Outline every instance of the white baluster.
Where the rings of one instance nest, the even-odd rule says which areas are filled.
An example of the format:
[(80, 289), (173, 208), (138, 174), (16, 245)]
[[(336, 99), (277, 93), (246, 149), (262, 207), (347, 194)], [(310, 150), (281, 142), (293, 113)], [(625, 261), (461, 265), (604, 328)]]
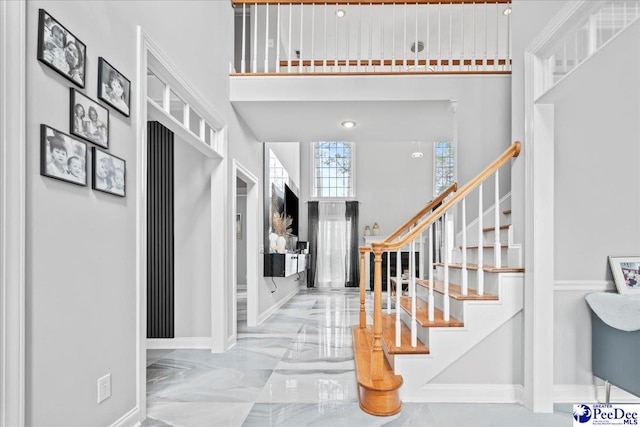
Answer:
[(347, 17), (345, 24), (346, 28), (345, 35), (346, 33), (345, 41), (346, 59), (345, 57), (346, 65), (346, 71), (349, 72), (350, 70), (350, 57), (349, 52), (350, 38), (351, 40), (350, 33), (350, 21)]
[(409, 287), (411, 294), (411, 314), (412, 318), (411, 323), (411, 345), (413, 348), (417, 347), (417, 294), (416, 290), (415, 269), (415, 240), (410, 242), (409, 265), (409, 269), (410, 273), (409, 280)]
[(258, 18), (258, 7), (257, 2), (254, 6), (255, 17), (254, 20), (254, 32), (253, 53), (252, 68), (252, 72), (255, 73), (257, 72), (257, 56), (258, 50), (257, 46), (258, 46), (257, 40)]
[(312, 14), (311, 21), (312, 19), (311, 38), (311, 67), (310, 69), (313, 74), (315, 71), (315, 15), (316, 5), (312, 5), (311, 10), (312, 10)]
[(276, 73), (280, 73), (280, 30), (281, 14), (280, 3), (278, 3), (277, 6), (277, 19), (276, 40), (275, 39), (276, 47), (276, 67), (275, 69)]
[(424, 251), (424, 231), (420, 234), (419, 239), (419, 267), (418, 265), (419, 273), (419, 277), (420, 279), (424, 279), (424, 260), (425, 256)]
[(467, 296), (468, 292), (468, 282), (467, 259), (467, 243), (466, 210), (466, 198), (462, 199), (461, 207), (462, 211), (461, 215), (462, 229), (462, 263), (461, 267), (462, 289), (462, 294)]
[[(507, 68), (507, 70), (511, 70), (510, 46), (511, 39), (510, 24), (510, 18), (511, 14), (507, 14), (507, 28), (506, 35), (507, 41), (506, 46), (507, 44), (506, 55), (506, 61), (508, 61)], [(511, 6), (510, 2), (507, 6), (507, 7), (511, 7)]]
[(360, 71), (361, 62), (362, 56), (362, 44), (361, 46), (362, 40), (362, 5), (360, 4), (358, 8), (358, 25), (357, 48), (357, 64), (356, 71)]
[(385, 40), (384, 21), (385, 12), (384, 9), (384, 5), (381, 5), (381, 27), (380, 31), (381, 37), (381, 44), (380, 71), (385, 71), (385, 66), (384, 45)]
[(386, 251), (387, 257), (387, 281), (386, 279), (387, 287), (387, 314), (391, 314), (391, 262), (390, 251)]
[(304, 6), (305, 5), (301, 4), (299, 5), (300, 9), (300, 31), (299, 44), (298, 67), (298, 72), (302, 72), (303, 70), (303, 41), (304, 27), (303, 14), (304, 10)]
[(427, 4), (425, 5), (426, 11), (426, 17), (427, 21), (426, 30), (427, 32), (425, 53), (426, 59), (426, 71), (430, 71), (430, 57), (429, 53), (430, 49), (430, 6), (431, 5)]
[(241, 73), (245, 73), (246, 71), (246, 59), (245, 61), (246, 55), (246, 4), (243, 4), (242, 21), (242, 46), (241, 69)]
[(392, 8), (392, 56), (391, 71), (393, 72), (395, 69), (395, 13), (396, 5), (397, 4), (393, 3)]
[(473, 9), (471, 10), (473, 11), (472, 18), (472, 61), (470, 66), (470, 70), (472, 69), (471, 67), (475, 67), (475, 70), (477, 70), (476, 57), (476, 21), (475, 17), (476, 13), (476, 5), (474, 1), (472, 4)]
[(329, 4), (325, 3), (324, 14), (324, 44), (323, 65), (323, 72), (326, 72), (327, 64), (327, 46), (328, 34), (327, 17), (327, 13), (328, 5)]
[(488, 38), (488, 3), (486, 2), (484, 3), (485, 7), (485, 26), (484, 45), (483, 66), (483, 71), (486, 71), (487, 65), (488, 55), (487, 51), (488, 47), (487, 48)]
[(444, 279), (443, 277), (444, 284), (443, 307), (443, 318), (445, 321), (449, 321), (450, 317), (449, 285), (449, 250), (450, 252), (449, 243), (449, 226), (447, 218), (447, 214), (446, 211), (443, 217), (444, 221), (444, 232), (443, 230), (444, 238), (443, 237), (444, 245)]
[(372, 57), (372, 43), (373, 45), (372, 32), (373, 24), (372, 20), (373, 10), (373, 5), (374, 4), (370, 3), (369, 8), (370, 12), (369, 33), (369, 66), (372, 67), (371, 69), (373, 70)]
[(452, 45), (453, 33), (453, 28), (452, 24), (453, 22), (452, 18), (453, 14), (453, 4), (449, 4), (449, 18), (450, 16), (449, 25), (449, 56), (448, 69), (449, 71), (453, 71), (453, 64), (452, 62), (453, 58), (452, 49), (453, 43)]
[(268, 3), (265, 7), (265, 47), (264, 70), (265, 73), (269, 72), (269, 63), (268, 65), (269, 54), (269, 7)]
[(336, 66), (339, 72), (340, 70), (338, 52), (339, 40), (338, 33), (338, 22), (339, 18), (337, 14), (333, 14), (335, 15), (335, 56), (334, 69)]
[(402, 293), (402, 287), (401, 264), (401, 251), (397, 249), (396, 254), (396, 293), (395, 297), (396, 301), (395, 307), (396, 313), (396, 324), (395, 322), (396, 330), (396, 347), (401, 347), (401, 330), (400, 305)]
[(404, 10), (403, 31), (403, 71), (407, 71), (407, 53), (406, 49), (407, 41), (407, 3), (404, 3)]
[(433, 273), (433, 257), (434, 253), (433, 248), (433, 224), (430, 224), (428, 228), (428, 274), (429, 288), (428, 311), (428, 317), (429, 321), (434, 322), (434, 304), (433, 281), (434, 280)]
[(438, 2), (438, 46), (437, 57), (436, 70), (438, 71), (442, 71), (441, 52), (441, 12), (442, 4)]
[(500, 18), (501, 12), (498, 4), (496, 4), (496, 40), (494, 70), (498, 70), (499, 68), (499, 38)]
[(290, 3), (289, 6), (289, 17), (288, 40), (288, 51), (287, 72), (291, 74), (292, 68), (292, 7), (292, 3)]
[(461, 42), (460, 57), (460, 61), (459, 70), (462, 71), (464, 70), (464, 48), (465, 50), (464, 41), (465, 29), (464, 24), (464, 20), (465, 4), (461, 4)]
[(494, 253), (495, 267), (501, 268), (501, 251), (500, 230), (500, 226), (499, 191), (499, 170), (496, 170), (495, 175), (495, 197), (494, 218), (495, 224), (494, 235), (495, 233), (494, 242)]
[(414, 45), (414, 71), (418, 71), (418, 16), (418, 3), (416, 3), (415, 6), (415, 24)]
[(483, 237), (483, 183), (480, 183), (478, 190), (478, 244), (479, 248), (478, 253), (477, 274), (478, 294), (483, 295), (484, 282), (483, 261), (483, 250), (481, 250), (484, 244)]

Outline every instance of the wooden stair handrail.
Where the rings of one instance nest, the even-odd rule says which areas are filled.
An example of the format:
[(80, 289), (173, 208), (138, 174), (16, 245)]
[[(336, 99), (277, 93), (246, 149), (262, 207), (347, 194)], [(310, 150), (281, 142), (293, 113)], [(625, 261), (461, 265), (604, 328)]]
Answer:
[(407, 0), (403, 1), (397, 0), (364, 0), (360, 1), (346, 0), (334, 0), (330, 1), (312, 0), (285, 0), (281, 1), (275, 0), (232, 0), (232, 6), (245, 4), (254, 5), (283, 4), (308, 5), (323, 5), (327, 4), (334, 5), (374, 5), (397, 4), (478, 4), (509, 4), (512, 0), (487, 0), (483, 1), (479, 0)]
[(386, 238), (382, 241), (387, 242), (391, 242), (399, 236), (412, 225), (419, 221), (424, 215), (430, 211), (444, 200), (447, 196), (453, 192), (457, 191), (458, 184), (459, 183), (455, 182), (447, 188), (439, 195), (435, 198), (428, 202), (426, 206), (417, 213), (403, 224)]
[(518, 157), (521, 146), (520, 141), (516, 141), (487, 167), (466, 184), (449, 199), (441, 205), (412, 230), (400, 239), (394, 242), (372, 242), (372, 249), (374, 253), (378, 251), (383, 252), (397, 250), (405, 246), (419, 236), (423, 232), (425, 228), (432, 224), (453, 206), (472, 191), (476, 187), (513, 157)]

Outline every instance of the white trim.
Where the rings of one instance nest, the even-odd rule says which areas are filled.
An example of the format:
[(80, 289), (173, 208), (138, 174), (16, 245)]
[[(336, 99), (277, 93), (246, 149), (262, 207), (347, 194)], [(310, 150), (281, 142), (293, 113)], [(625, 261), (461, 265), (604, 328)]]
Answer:
[(211, 337), (175, 337), (177, 338), (146, 339), (146, 345), (147, 349), (211, 349)]
[(295, 295), (299, 292), (300, 288), (299, 286), (296, 286), (290, 293), (283, 298), (276, 304), (272, 306), (264, 312), (258, 316), (257, 325), (261, 324), (291, 299)]
[[(605, 385), (590, 385), (570, 384), (568, 385), (562, 384), (553, 386), (554, 402), (565, 403), (605, 402)], [(618, 403), (640, 403), (640, 398), (629, 393), (611, 384), (611, 392), (610, 401)]]
[[(524, 390), (522, 385), (516, 384), (429, 384), (424, 386), (417, 392), (421, 397), (420, 401), (434, 403), (438, 402), (447, 403), (522, 403)], [(406, 402), (411, 400), (403, 399)]]
[(139, 427), (141, 424), (138, 413), (140, 409), (136, 406), (113, 423), (109, 427)]
[(0, 194), (0, 305), (0, 427), (25, 426), (25, 329), (26, 221), (26, 26), (26, 2), (0, 1), (0, 8)]
[[(260, 276), (257, 252), (259, 245), (258, 238), (261, 227), (257, 226), (262, 220), (262, 210), (259, 205), (259, 178), (234, 158), (232, 166), (233, 195), (231, 204), (232, 209), (229, 217), (234, 219), (231, 229), (235, 231), (236, 196), (246, 197), (246, 206), (245, 225), (247, 270), (247, 325), (251, 327), (257, 326), (258, 311), (259, 307), (258, 301), (259, 297), (258, 285)], [(234, 290), (233, 307), (234, 315), (233, 319), (234, 325), (234, 331), (237, 335), (237, 261), (235, 254), (233, 260), (232, 273)], [(237, 195), (236, 178), (242, 179), (247, 185), (247, 194)], [(232, 240), (232, 255), (237, 253), (237, 242), (234, 236)]]
[(569, 291), (584, 292), (602, 292), (613, 291), (616, 289), (614, 281), (600, 280), (554, 280), (554, 291), (559, 292)]

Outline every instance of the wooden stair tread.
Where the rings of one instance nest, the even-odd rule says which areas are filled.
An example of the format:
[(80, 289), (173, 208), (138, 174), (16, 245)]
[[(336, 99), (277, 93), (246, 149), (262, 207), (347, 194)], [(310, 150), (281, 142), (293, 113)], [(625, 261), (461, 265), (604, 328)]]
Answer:
[(506, 209), (505, 211), (504, 209), (502, 213), (506, 215), (511, 214), (512, 212), (512, 210), (510, 209)]
[[(428, 321), (428, 303), (417, 297), (416, 306), (416, 319), (417, 323), (424, 327), (460, 327), (464, 326), (463, 322), (451, 316), (449, 321), (445, 321), (443, 317), (443, 313), (439, 308), (434, 308), (434, 321)], [(411, 297), (399, 297), (399, 303), (400, 307), (406, 312), (411, 315)], [(397, 302), (398, 298), (395, 298)]]
[(402, 376), (395, 374), (388, 361), (384, 359), (383, 380), (371, 380), (371, 344), (373, 341), (373, 329), (372, 325), (367, 325), (365, 329), (361, 329), (358, 324), (352, 327), (354, 351), (354, 360), (356, 369), (356, 373), (359, 385), (369, 389), (384, 391), (395, 390), (401, 386), (403, 381)]
[[(490, 249), (494, 248), (494, 245), (483, 245), (482, 248), (486, 249)], [(472, 246), (467, 246), (467, 249), (477, 249), (480, 247), (476, 245), (470, 245)], [(508, 248), (508, 244), (501, 244), (500, 247), (504, 249)], [(463, 248), (460, 244), (459, 248), (461, 249)]]
[(383, 335), (383, 345), (386, 349), (387, 353), (392, 355), (399, 354), (429, 354), (429, 349), (418, 338), (417, 345), (415, 348), (411, 346), (411, 333), (409, 328), (401, 321), (401, 347), (395, 347), (395, 337), (396, 323), (395, 314), (388, 314), (382, 313)]
[[(494, 231), (495, 229), (495, 227), (493, 226), (491, 227), (489, 227), (483, 228), (483, 232)], [(510, 224), (503, 224), (505, 225), (500, 225), (499, 228), (500, 230), (507, 229), (512, 225)]]
[[(494, 301), (499, 299), (497, 295), (489, 294), (478, 295), (477, 291), (474, 289), (468, 288), (467, 296), (462, 294), (462, 287), (458, 285), (450, 283), (449, 286), (449, 296), (456, 300), (481, 300)], [(438, 292), (444, 295), (444, 282), (439, 280), (434, 280), (434, 292)], [(417, 284), (426, 288), (429, 288), (429, 280), (424, 279), (416, 279)]]
[[(507, 266), (498, 268), (490, 265), (483, 265), (483, 270), (487, 272), (506, 273), (521, 273), (525, 271), (524, 268), (518, 267), (509, 267)], [(469, 263), (467, 265), (467, 270), (478, 270), (478, 265)], [(463, 264), (456, 264), (452, 263), (448, 265), (450, 268), (461, 269)], [(436, 266), (444, 266), (444, 263), (435, 263)]]

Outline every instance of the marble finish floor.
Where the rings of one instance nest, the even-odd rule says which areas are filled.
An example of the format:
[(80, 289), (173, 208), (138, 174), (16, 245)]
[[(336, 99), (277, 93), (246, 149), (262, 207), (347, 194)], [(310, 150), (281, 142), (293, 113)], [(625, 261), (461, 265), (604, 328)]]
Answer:
[(262, 426), (426, 426), (443, 427), (452, 426), (556, 427), (572, 425), (571, 405), (558, 406), (552, 414), (534, 414), (518, 404), (480, 404), (404, 403), (402, 413), (391, 417), (375, 417), (361, 411), (358, 404), (350, 326), (357, 324), (359, 305), (357, 290), (329, 290), (303, 289), (264, 323), (254, 328), (246, 327), (246, 307), (238, 309), (238, 342), (234, 348), (223, 354), (213, 354), (206, 350), (149, 350), (147, 354), (147, 417), (142, 427), (179, 426)]

